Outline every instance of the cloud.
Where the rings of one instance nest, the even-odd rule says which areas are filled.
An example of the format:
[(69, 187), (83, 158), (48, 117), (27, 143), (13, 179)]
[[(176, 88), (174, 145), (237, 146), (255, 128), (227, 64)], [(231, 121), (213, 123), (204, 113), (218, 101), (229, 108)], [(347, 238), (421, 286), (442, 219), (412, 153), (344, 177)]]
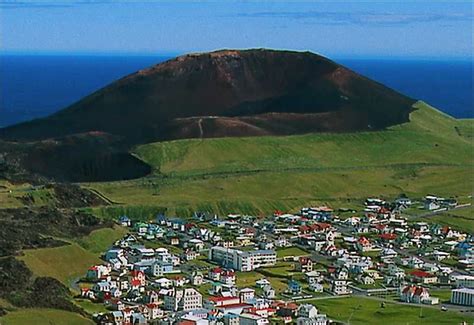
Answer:
[(419, 14), (408, 14), (392, 13), (388, 12), (384, 13), (362, 12), (355, 13), (353, 12), (331, 12), (309, 11), (291, 11), (283, 12), (261, 11), (263, 12), (245, 13), (239, 13), (234, 16), (245, 18), (275, 18), (301, 20), (313, 23), (342, 25), (346, 24), (365, 25), (402, 25), (415, 23), (438, 22), (472, 21), (473, 17), (472, 13)]

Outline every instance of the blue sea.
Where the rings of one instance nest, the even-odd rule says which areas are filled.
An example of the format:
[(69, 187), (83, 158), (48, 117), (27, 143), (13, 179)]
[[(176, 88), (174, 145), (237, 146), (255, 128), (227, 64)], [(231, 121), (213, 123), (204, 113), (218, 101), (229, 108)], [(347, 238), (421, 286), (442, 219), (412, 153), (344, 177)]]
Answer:
[[(20, 55), (1, 55), (0, 60), (0, 127), (48, 115), (77, 101), (83, 97), (130, 73), (163, 61), (169, 58), (164, 56), (100, 56)], [(336, 61), (366, 76), (414, 98), (423, 100), (451, 115), (459, 118), (474, 117), (474, 101), (472, 61), (383, 60), (367, 59), (336, 59)]]

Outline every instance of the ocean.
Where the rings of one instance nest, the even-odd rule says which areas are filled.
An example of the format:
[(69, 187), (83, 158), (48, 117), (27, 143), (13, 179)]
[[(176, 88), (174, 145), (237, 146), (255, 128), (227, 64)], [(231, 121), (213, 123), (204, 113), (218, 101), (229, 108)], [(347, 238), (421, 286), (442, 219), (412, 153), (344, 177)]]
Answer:
[[(169, 58), (165, 56), (70, 56), (50, 55), (1, 55), (0, 60), (0, 127), (6, 126), (40, 117), (46, 116), (71, 104), (114, 81), (135, 71), (163, 61)], [(336, 61), (366, 76), (414, 98), (423, 100), (443, 111), (457, 118), (474, 118), (474, 101), (472, 61), (434, 61), (412, 60), (336, 59)]]

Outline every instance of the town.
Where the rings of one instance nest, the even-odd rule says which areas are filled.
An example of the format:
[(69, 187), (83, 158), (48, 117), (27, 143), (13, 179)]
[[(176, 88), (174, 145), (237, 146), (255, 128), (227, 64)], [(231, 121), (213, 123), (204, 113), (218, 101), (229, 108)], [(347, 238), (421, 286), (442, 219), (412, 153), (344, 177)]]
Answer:
[(433, 223), (407, 218), (405, 211), (416, 209), (428, 214), (464, 207), (455, 200), (428, 195), (416, 202), (404, 195), (390, 202), (377, 198), (368, 198), (360, 211), (331, 208), (324, 206), (303, 208), (297, 213), (274, 212), (271, 216), (252, 216), (233, 214), (221, 217), (204, 212), (195, 212), (192, 218), (169, 217), (161, 213), (148, 222), (134, 221), (122, 214), (115, 222), (128, 229), (128, 233), (101, 256), (103, 263), (91, 266), (80, 281), (81, 293), (78, 299), (105, 306), (108, 311), (95, 314), (93, 319), (99, 324), (199, 324), (251, 325), (276, 324), (320, 325), (337, 323), (318, 309), (318, 301), (343, 297), (367, 297), (380, 301), (380, 309), (388, 301), (470, 313), (474, 312), (474, 239), (472, 235)]

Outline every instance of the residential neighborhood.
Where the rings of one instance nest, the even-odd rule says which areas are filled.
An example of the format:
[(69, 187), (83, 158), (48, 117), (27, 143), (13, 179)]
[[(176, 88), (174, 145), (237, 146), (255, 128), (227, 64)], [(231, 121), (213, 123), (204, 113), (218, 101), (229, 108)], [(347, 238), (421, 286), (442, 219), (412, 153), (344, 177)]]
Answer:
[[(341, 209), (326, 206), (304, 207), (293, 213), (277, 211), (268, 216), (231, 215), (220, 216), (198, 211), (189, 219), (159, 214), (152, 220), (134, 220), (122, 214), (115, 222), (129, 231), (101, 255), (103, 263), (89, 266), (80, 282), (81, 294), (77, 299), (103, 306), (107, 312), (97, 312), (93, 317), (97, 324), (259, 324), (279, 324), (324, 325), (336, 322), (318, 309), (318, 301), (356, 296), (380, 300), (381, 306), (388, 301), (404, 304), (431, 306), (436, 308), (474, 311), (474, 239), (472, 235), (433, 223), (407, 217), (407, 211), (417, 203), (405, 196), (390, 202), (377, 198), (368, 198), (360, 211)], [(434, 202), (439, 210), (456, 207), (456, 201), (428, 195), (422, 202), (418, 202), (420, 213), (432, 212)]]

